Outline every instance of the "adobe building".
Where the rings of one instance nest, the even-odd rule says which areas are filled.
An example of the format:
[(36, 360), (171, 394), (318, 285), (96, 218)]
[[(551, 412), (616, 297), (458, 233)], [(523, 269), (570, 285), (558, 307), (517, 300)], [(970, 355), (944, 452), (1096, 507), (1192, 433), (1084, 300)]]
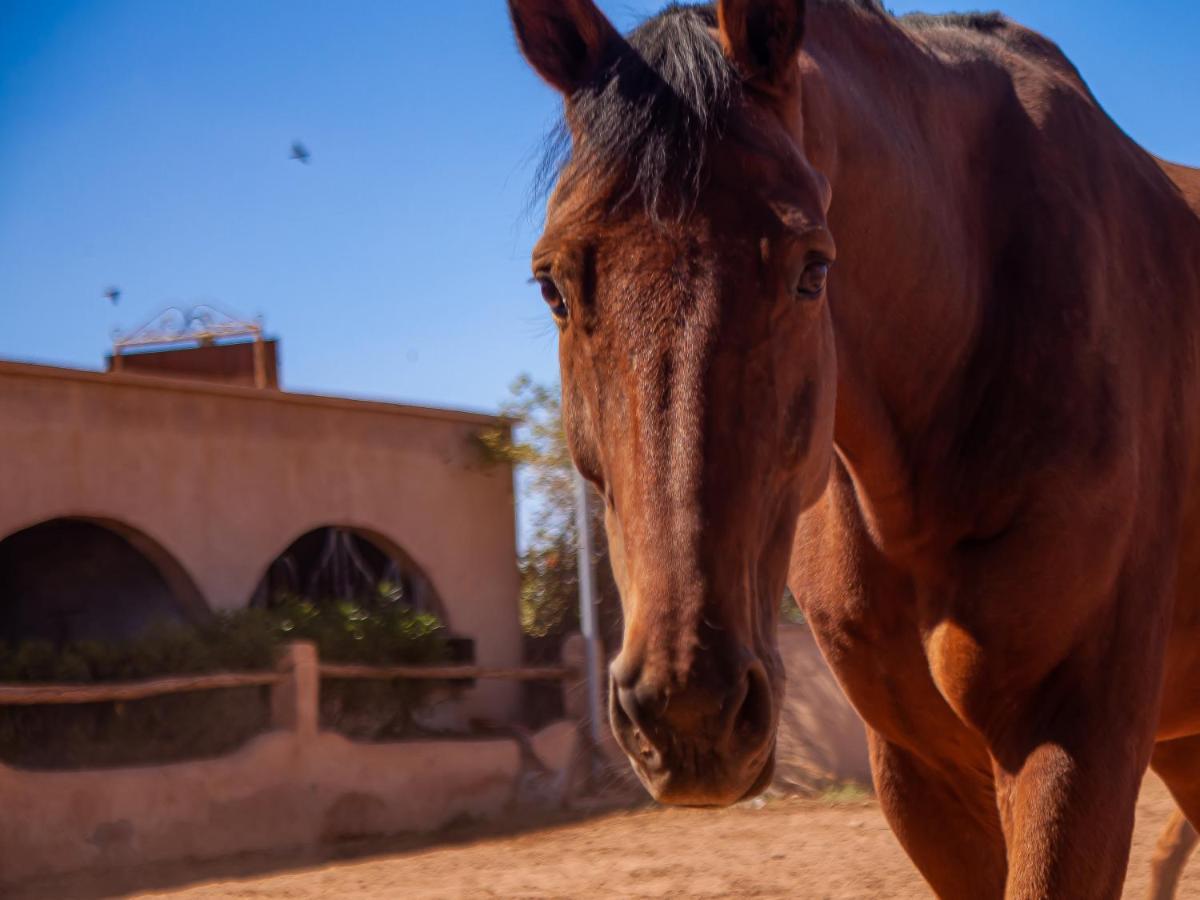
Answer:
[[(120, 638), (160, 620), (188, 620), (265, 601), (275, 590), (330, 591), (387, 580), (410, 604), (439, 614), (453, 635), (471, 641), (476, 662), (494, 667), (521, 663), (512, 467), (485, 459), (477, 444), (480, 430), (511, 427), (506, 419), (471, 412), (290, 393), (278, 388), (278, 344), (251, 326), (200, 310), (117, 341), (104, 373), (11, 362), (0, 363), (0, 644), (29, 639)], [(468, 697), (468, 711), (507, 719), (518, 697), (515, 684), (481, 682)]]

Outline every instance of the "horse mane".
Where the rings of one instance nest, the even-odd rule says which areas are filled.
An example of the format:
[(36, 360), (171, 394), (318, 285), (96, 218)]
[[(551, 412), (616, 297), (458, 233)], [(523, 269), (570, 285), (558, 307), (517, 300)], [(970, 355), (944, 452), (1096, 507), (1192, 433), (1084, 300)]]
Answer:
[[(740, 77), (709, 32), (718, 22), (713, 3), (687, 4), (673, 2), (626, 35), (626, 45), (597, 81), (572, 95), (564, 115), (547, 136), (535, 178), (535, 199), (544, 198), (561, 176), (569, 189), (571, 176), (598, 171), (611, 175), (615, 188), (614, 207), (636, 196), (653, 219), (665, 215), (685, 216), (701, 190), (710, 144), (722, 134), (742, 92)], [(892, 16), (878, 0), (818, 0), (827, 5), (851, 6), (915, 30), (939, 27), (963, 27), (981, 31), (994, 31), (1007, 20), (998, 13)], [(668, 198), (677, 201), (675, 209), (667, 209)]]
[(981, 12), (959, 13), (929, 14), (916, 12), (903, 15), (897, 20), (901, 26), (916, 31), (937, 28), (964, 28), (986, 33), (991, 33), (1005, 26), (1009, 20), (1000, 12)]
[[(665, 205), (667, 184), (681, 189), (682, 208), (673, 211), (681, 216), (699, 191), (711, 141), (722, 132), (741, 92), (741, 79), (708, 30), (717, 25), (714, 5), (686, 5), (673, 3), (626, 35), (627, 46), (597, 83), (572, 95), (565, 116), (548, 136), (538, 175), (539, 194), (543, 195), (559, 175), (575, 171), (603, 171), (616, 177), (615, 206), (636, 195), (650, 214), (657, 216)], [(567, 168), (573, 160), (580, 166)]]
[(949, 12), (937, 14), (914, 12), (895, 17), (884, 6), (881, 0), (819, 0), (827, 4), (853, 5), (865, 11), (875, 13), (885, 17), (892, 18), (905, 28), (916, 31), (934, 28), (963, 28), (988, 33), (1002, 27), (1008, 21), (1001, 12)]

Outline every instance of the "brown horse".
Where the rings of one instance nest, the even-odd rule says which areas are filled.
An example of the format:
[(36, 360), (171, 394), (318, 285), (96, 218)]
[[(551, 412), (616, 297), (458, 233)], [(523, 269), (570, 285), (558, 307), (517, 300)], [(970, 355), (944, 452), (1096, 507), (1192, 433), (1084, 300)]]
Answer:
[(611, 553), (626, 615), (623, 651), (612, 666), (612, 726), (649, 791), (665, 802), (719, 806), (758, 792), (769, 780), (783, 676), (773, 633), (785, 581), (802, 603), (826, 658), (869, 727), (876, 791), (898, 839), (940, 897), (1115, 898), (1121, 891), (1141, 774), (1151, 763), (1195, 824), (1200, 813), (1200, 172), (1158, 161), (1118, 130), (1054, 43), (998, 15), (893, 18), (874, 0), (723, 0), (714, 7), (673, 7), (622, 38), (590, 0), (508, 0), (519, 44), (532, 66), (564, 95), (568, 147), (532, 263), (559, 330), (564, 422), (575, 462), (604, 496)]

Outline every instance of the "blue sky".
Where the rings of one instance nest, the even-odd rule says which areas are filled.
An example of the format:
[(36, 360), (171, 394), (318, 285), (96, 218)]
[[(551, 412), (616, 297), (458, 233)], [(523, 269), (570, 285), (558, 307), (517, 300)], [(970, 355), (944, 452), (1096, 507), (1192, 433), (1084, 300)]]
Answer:
[[(526, 274), (537, 218), (526, 213), (533, 155), (559, 101), (526, 67), (514, 49), (502, 0), (449, 0), (439, 3), (362, 0), (0, 0), (0, 356), (98, 368), (114, 327), (133, 327), (167, 305), (213, 302), (249, 316), (263, 314), (269, 331), (283, 338), (283, 383), (292, 389), (494, 409), (517, 372), (555, 379), (554, 333)], [(1003, 0), (1003, 11), (1060, 41), (1117, 122), (1154, 153), (1200, 166), (1200, 5), (1193, 1)], [(602, 6), (623, 29), (662, 4), (602, 0)], [(307, 167), (287, 159), (291, 140), (303, 139), (314, 157)], [(896, 11), (950, 9), (954, 3), (892, 3)], [(115, 310), (101, 296), (110, 283), (124, 291)]]

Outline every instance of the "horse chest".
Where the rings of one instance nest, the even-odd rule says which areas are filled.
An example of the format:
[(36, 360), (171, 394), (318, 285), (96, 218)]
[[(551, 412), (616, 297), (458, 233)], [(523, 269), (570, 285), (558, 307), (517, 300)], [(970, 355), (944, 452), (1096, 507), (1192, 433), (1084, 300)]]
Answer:
[(910, 578), (887, 564), (873, 549), (860, 522), (838, 507), (835, 495), (801, 520), (792, 558), (789, 585), (803, 606), (821, 651), (854, 707), (871, 727), (893, 741), (926, 749), (941, 742), (957, 743), (969, 738), (942, 685), (952, 686), (950, 695), (969, 685), (970, 646), (955, 641), (948, 632), (931, 648), (924, 637), (918, 613), (918, 590)]
[[(821, 650), (852, 703), (870, 726), (894, 741), (927, 750), (943, 743), (958, 746), (977, 743), (980, 727), (998, 710), (1005, 708), (1011, 687), (1024, 677), (1025, 661), (1033, 665), (1046, 653), (1031, 651), (1026, 658), (1015, 658), (1002, 649), (1018, 637), (1008, 629), (986, 627), (954, 612), (954, 600), (963, 594), (944, 579), (906, 572), (882, 557), (871, 541), (856, 509), (840, 501), (836, 487), (827, 500), (802, 518), (794, 547), (789, 584), (803, 605)], [(978, 635), (988, 635), (986, 645)]]

